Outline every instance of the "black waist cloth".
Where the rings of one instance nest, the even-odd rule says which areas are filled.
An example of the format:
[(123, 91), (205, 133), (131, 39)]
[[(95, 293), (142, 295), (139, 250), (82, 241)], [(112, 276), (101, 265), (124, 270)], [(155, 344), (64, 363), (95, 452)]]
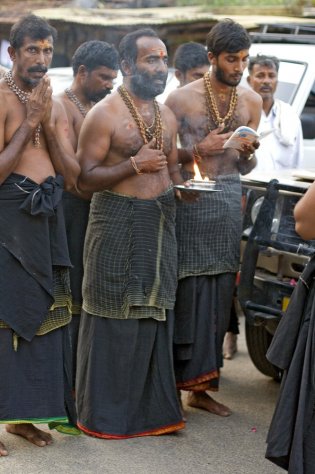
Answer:
[[(92, 200), (88, 227), (86, 236), (84, 253), (83, 309), (93, 315), (123, 319), (133, 318), (131, 310), (135, 307), (148, 307), (170, 309), (174, 307), (177, 282), (177, 248), (175, 232), (175, 206), (173, 189), (170, 189), (153, 199), (139, 199), (105, 191), (101, 193), (94, 193)], [(140, 317), (151, 317), (148, 312)]]
[(72, 314), (80, 314), (81, 310), (82, 300), (83, 260), (83, 252), (85, 236), (88, 221), (90, 206), (90, 201), (76, 196), (69, 192), (64, 192), (63, 197), (63, 208), (65, 219), (66, 229), (69, 251), (70, 259), (73, 266), (70, 270), (70, 279), (72, 299)]
[(4, 182), (0, 187), (0, 260), (1, 264), (0, 281), (0, 319), (10, 326), (18, 335), (30, 341), (45, 318), (49, 309), (54, 302), (53, 293), (53, 276), (52, 269), (53, 265), (66, 267), (71, 265), (69, 258), (61, 201), (63, 186), (63, 179), (60, 175), (55, 178), (49, 177), (40, 185), (26, 177), (13, 173)]
[(315, 329), (315, 259), (313, 256), (300, 277), (291, 297), (289, 306), (279, 324), (267, 354), (268, 360), (278, 367), (284, 370), (284, 374), (276, 407), (268, 433), (266, 457), (271, 461), (293, 474), (303, 474), (303, 444), (311, 423), (315, 399), (314, 369), (315, 365), (315, 343), (314, 339)]

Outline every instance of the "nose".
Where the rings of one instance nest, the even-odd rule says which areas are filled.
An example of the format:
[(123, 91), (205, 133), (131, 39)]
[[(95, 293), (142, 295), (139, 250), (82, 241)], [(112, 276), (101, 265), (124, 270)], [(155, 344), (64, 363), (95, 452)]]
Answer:
[(114, 79), (106, 79), (104, 82), (105, 89), (106, 88), (111, 89), (112, 91), (114, 84)]
[(39, 51), (37, 55), (37, 58), (36, 59), (38, 64), (45, 64), (45, 56), (44, 51)]

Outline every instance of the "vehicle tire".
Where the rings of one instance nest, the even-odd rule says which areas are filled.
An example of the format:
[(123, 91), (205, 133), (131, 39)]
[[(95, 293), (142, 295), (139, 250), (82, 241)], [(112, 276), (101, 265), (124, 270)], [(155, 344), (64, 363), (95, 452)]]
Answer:
[(258, 370), (265, 375), (273, 378), (278, 381), (280, 381), (282, 376), (281, 370), (276, 367), (269, 362), (266, 357), (266, 353), (271, 343), (272, 339), (272, 335), (262, 326), (257, 326), (250, 324), (246, 321), (245, 328), (246, 341), (249, 355), (253, 363)]

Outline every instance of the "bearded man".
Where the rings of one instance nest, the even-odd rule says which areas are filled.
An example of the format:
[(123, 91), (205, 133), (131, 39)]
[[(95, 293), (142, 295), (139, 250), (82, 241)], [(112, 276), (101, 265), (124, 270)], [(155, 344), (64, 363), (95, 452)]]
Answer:
[(207, 50), (211, 67), (204, 77), (176, 90), (170, 94), (166, 102), (176, 115), (179, 129), (180, 142), (182, 147), (179, 151), (185, 179), (193, 178), (193, 164), (197, 161), (202, 176), (216, 181), (219, 192), (201, 194), (197, 202), (188, 204), (179, 200), (177, 204), (176, 226), (179, 261), (179, 284), (177, 292), (175, 311), (175, 370), (178, 389), (189, 391), (188, 404), (222, 416), (228, 416), (232, 412), (229, 408), (215, 401), (206, 391), (218, 391), (219, 372), (222, 365), (222, 344), (228, 325), (235, 283), (235, 277), (239, 267), (241, 230), (242, 230), (240, 173), (248, 173), (255, 165), (256, 161), (252, 154), (258, 144), (244, 147), (242, 151), (222, 148), (227, 139), (239, 125), (248, 125), (256, 130), (261, 112), (261, 98), (254, 92), (238, 85), (249, 57), (250, 38), (242, 26), (228, 19), (214, 25), (207, 37)]
[(175, 231), (175, 207), (173, 183), (183, 183), (177, 161), (176, 138), (176, 119), (170, 110), (156, 101), (155, 97), (163, 92), (167, 77), (167, 53), (165, 45), (151, 28), (128, 33), (122, 40), (119, 47), (123, 85), (107, 98), (95, 105), (84, 121), (79, 137), (78, 158), (82, 167), (79, 186), (84, 192), (94, 192), (92, 200), (84, 251), (83, 307), (79, 332), (76, 394), (80, 428), (87, 434), (101, 438), (120, 439), (131, 437), (163, 434), (179, 430), (184, 426), (176, 394), (172, 357), (173, 315), (168, 313), (174, 306), (177, 281), (177, 251)]

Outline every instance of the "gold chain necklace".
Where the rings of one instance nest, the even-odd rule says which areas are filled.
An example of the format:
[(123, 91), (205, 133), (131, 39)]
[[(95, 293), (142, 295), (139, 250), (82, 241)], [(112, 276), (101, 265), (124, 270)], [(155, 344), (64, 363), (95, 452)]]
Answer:
[(151, 125), (147, 126), (141, 115), (137, 109), (135, 104), (124, 85), (121, 85), (118, 89), (119, 94), (130, 112), (137, 125), (144, 143), (147, 143), (154, 138), (156, 139), (156, 149), (163, 150), (163, 132), (161, 116), (159, 105), (155, 99), (153, 99), (154, 111), (154, 119)]
[[(22, 104), (26, 104), (30, 98), (31, 92), (27, 92), (22, 90), (18, 87), (14, 81), (11, 70), (5, 73), (4, 78), (8, 86), (12, 92), (14, 92)], [(36, 128), (33, 135), (33, 144), (35, 148), (39, 148), (40, 146), (40, 140), (41, 124), (39, 123)]]
[(65, 92), (66, 94), (71, 101), (76, 105), (83, 117), (85, 117), (86, 116), (88, 111), (79, 100), (72, 90), (73, 89), (67, 88), (66, 87)]
[(232, 90), (228, 110), (225, 116), (221, 118), (217, 105), (213, 91), (210, 79), (210, 75), (207, 71), (204, 76), (204, 83), (206, 94), (207, 108), (207, 112), (209, 123), (209, 129), (210, 131), (211, 118), (216, 125), (218, 127), (223, 125), (226, 126), (231, 118), (235, 110), (237, 103), (238, 96), (237, 92), (236, 87), (233, 87)]

